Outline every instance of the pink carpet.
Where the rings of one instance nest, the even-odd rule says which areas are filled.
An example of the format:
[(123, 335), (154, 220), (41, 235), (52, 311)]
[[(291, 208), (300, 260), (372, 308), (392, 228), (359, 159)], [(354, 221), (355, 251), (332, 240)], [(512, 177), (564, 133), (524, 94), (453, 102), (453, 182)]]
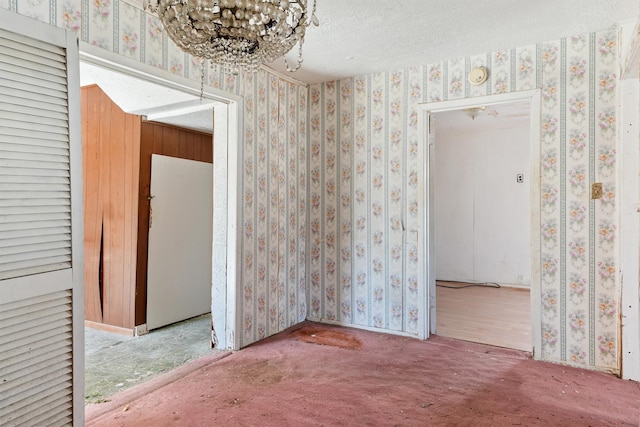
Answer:
[(531, 360), (526, 353), (437, 337), (425, 341), (354, 329), (304, 323), (264, 341), (222, 358), (201, 359), (182, 369), (114, 397), (111, 402), (87, 406), (87, 426), (440, 426), (640, 426), (640, 384), (622, 380), (611, 375)]

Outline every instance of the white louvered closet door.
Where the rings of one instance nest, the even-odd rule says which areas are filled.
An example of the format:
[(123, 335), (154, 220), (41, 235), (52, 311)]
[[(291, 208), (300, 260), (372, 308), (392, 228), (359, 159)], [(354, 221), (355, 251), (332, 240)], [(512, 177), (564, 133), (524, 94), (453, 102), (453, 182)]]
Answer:
[(45, 425), (82, 425), (84, 416), (83, 329), (82, 188), (78, 64), (78, 47), (75, 35), (0, 8), (0, 426)]

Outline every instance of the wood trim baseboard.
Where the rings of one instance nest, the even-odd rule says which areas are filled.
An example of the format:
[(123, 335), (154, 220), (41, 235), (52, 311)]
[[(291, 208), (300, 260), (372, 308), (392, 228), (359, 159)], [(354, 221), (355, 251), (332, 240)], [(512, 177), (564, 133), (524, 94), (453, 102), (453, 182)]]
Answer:
[(84, 321), (85, 327), (96, 329), (128, 336), (134, 336), (134, 329), (120, 327), (92, 321), (86, 320)]

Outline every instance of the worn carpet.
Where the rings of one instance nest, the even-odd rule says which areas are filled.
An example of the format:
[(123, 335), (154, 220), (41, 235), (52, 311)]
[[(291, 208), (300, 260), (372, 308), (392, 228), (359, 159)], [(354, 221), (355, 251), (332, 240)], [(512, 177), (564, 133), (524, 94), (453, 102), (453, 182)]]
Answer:
[(191, 368), (152, 381), (143, 392), (117, 394), (109, 403), (88, 405), (86, 413), (88, 426), (469, 426), (640, 426), (640, 385), (635, 382), (622, 380), (607, 374), (531, 360), (527, 353), (449, 339), (435, 336), (426, 341), (354, 329), (323, 325), (307, 322), (226, 357), (195, 361)]

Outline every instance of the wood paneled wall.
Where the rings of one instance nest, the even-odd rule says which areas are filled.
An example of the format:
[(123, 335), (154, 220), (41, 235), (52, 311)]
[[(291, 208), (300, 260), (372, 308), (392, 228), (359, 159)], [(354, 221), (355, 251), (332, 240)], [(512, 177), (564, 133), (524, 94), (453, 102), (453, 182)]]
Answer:
[(151, 122), (143, 122), (141, 128), (140, 161), (139, 197), (138, 201), (139, 207), (138, 228), (137, 269), (136, 314), (136, 326), (146, 322), (146, 290), (149, 219), (151, 168), (151, 155), (156, 154), (204, 162), (213, 163), (213, 138), (211, 134), (188, 130)]
[(135, 325), (136, 262), (138, 230), (138, 200), (140, 157), (140, 135), (141, 117), (124, 113), (98, 86), (93, 85), (81, 88), (82, 113), (85, 237), (85, 319), (92, 321), (132, 329)]

